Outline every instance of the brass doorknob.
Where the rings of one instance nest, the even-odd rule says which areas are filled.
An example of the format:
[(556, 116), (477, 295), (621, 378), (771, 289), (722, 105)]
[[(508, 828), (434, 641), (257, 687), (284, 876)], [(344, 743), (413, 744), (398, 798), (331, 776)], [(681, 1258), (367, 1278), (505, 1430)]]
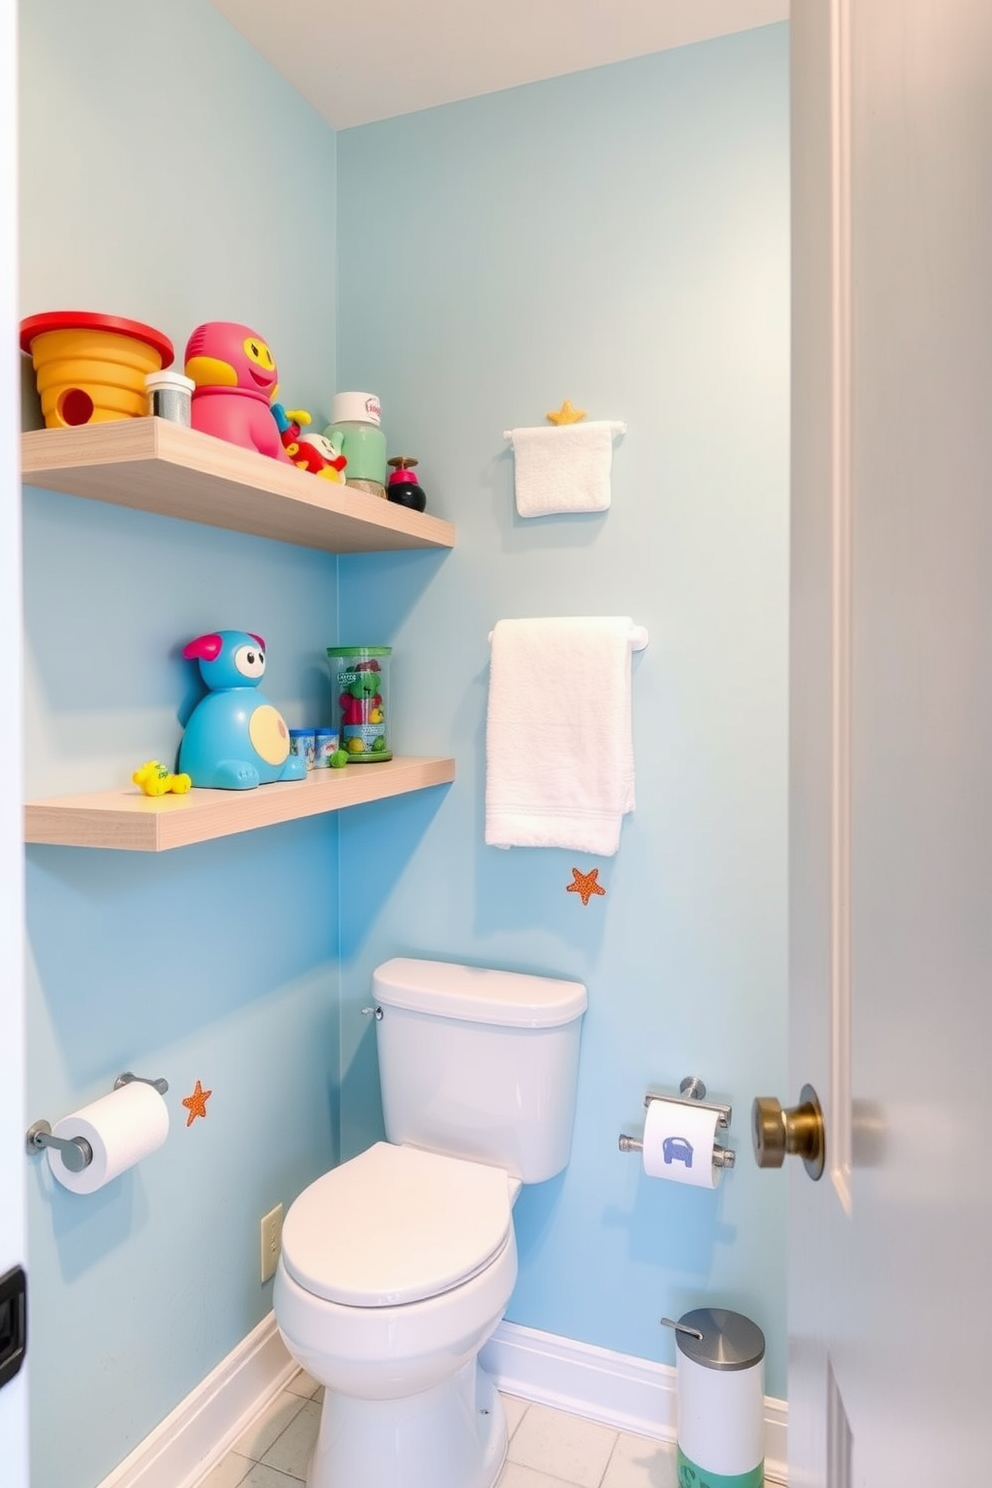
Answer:
[(823, 1174), (825, 1160), (825, 1132), (822, 1111), (815, 1089), (809, 1084), (803, 1086), (798, 1106), (785, 1110), (775, 1097), (755, 1097), (752, 1108), (752, 1136), (755, 1156), (758, 1166), (764, 1168), (781, 1167), (787, 1154), (801, 1155), (809, 1176), (815, 1181)]

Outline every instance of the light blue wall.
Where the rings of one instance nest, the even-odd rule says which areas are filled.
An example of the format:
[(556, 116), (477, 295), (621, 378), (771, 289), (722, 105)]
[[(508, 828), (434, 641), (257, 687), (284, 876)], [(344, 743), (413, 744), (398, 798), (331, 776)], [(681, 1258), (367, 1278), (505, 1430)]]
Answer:
[[(786, 34), (776, 27), (335, 136), (202, 0), (159, 7), (52, 0), (21, 5), (22, 309), (99, 308), (156, 323), (178, 344), (202, 318), (252, 320), (276, 349), (287, 399), (319, 410), (336, 384), (379, 392), (392, 452), (418, 454), (431, 510), (458, 523), (454, 552), (340, 559), (32, 489), (25, 496), (27, 790), (30, 796), (124, 783), (138, 762), (174, 748), (189, 674), (177, 648), (206, 627), (245, 623), (269, 640), (268, 690), (294, 723), (324, 706), (323, 648), (330, 640), (387, 640), (396, 646), (393, 711), (404, 752), (455, 753), (459, 776), (452, 789), (359, 809), (343, 821), (292, 825), (157, 857), (28, 849), (29, 1116), (55, 1118), (104, 1092), (124, 1067), (171, 1080), (168, 1146), (86, 1202), (55, 1188), (43, 1163), (30, 1167), (34, 1488), (92, 1488), (235, 1346), (272, 1304), (257, 1280), (258, 1215), (380, 1132), (374, 1050), (362, 1007), (375, 962), (406, 950), (583, 977), (591, 988), (573, 1156), (567, 1176), (523, 1195), (517, 1209), (522, 1275), (508, 1315), (515, 1321), (650, 1358), (673, 1359), (656, 1317), (708, 1299), (743, 1308), (767, 1329), (770, 1392), (784, 1395), (784, 1184), (752, 1170), (746, 1127), (751, 1095), (784, 1086), (787, 313)], [(598, 863), (608, 895), (584, 908), (565, 891), (573, 855), (496, 851), (482, 847), (487, 632), (500, 615), (630, 612), (652, 632), (634, 679), (638, 803), (616, 858)], [(520, 522), (503, 428), (537, 422), (566, 396), (596, 416), (627, 419), (608, 516)], [(740, 1167), (714, 1196), (649, 1182), (615, 1149), (618, 1131), (638, 1129), (643, 1090), (693, 1071), (733, 1098)], [(198, 1078), (213, 1091), (208, 1118), (187, 1129), (181, 1100)]]
[[(590, 990), (572, 1158), (566, 1176), (521, 1195), (517, 1208), (521, 1269), (510, 1320), (642, 1357), (673, 1362), (672, 1338), (657, 1319), (706, 1302), (742, 1309), (768, 1334), (768, 1390), (784, 1396), (784, 1184), (754, 1168), (749, 1139), (750, 1098), (785, 1083), (785, 989), (788, 342), (787, 28), (777, 26), (338, 134), (340, 382), (379, 393), (391, 452), (416, 455), (431, 510), (458, 523), (458, 546), (426, 586), (409, 557), (341, 561), (342, 640), (393, 644), (394, 733), (404, 751), (454, 750), (459, 777), (439, 811), (415, 798), (342, 823), (342, 1035), (345, 1150), (361, 1147), (379, 1131), (372, 1035), (359, 1014), (372, 964), (384, 952), (444, 956), (582, 978)], [(489, 630), (501, 616), (630, 613), (652, 636), (633, 676), (637, 801), (615, 858), (596, 860), (557, 850), (493, 850), (483, 846), (484, 740)], [(630, 430), (614, 451), (613, 506), (607, 514), (522, 520), (514, 513), (512, 460), (501, 431), (538, 423), (566, 397), (595, 417), (626, 420)], [(618, 1132), (640, 1130), (643, 1092), (693, 1073), (732, 1099), (740, 1166), (714, 1195), (644, 1179), (637, 1159), (617, 1152)], [(573, 866), (596, 867), (608, 894), (585, 907), (567, 889)]]
[[(289, 825), (159, 856), (35, 848), (27, 850), (28, 1117), (55, 1119), (108, 1091), (121, 1070), (169, 1079), (170, 1138), (163, 1149), (89, 1199), (59, 1189), (42, 1159), (29, 1164), (32, 1392), (32, 1488), (93, 1488), (271, 1309), (271, 1284), (259, 1284), (258, 1217), (323, 1171), (337, 1152), (337, 834), (332, 820)], [(335, 381), (335, 147), (333, 133), (202, 0), (152, 7), (121, 0), (48, 0), (21, 6), (21, 310), (88, 307), (160, 325), (182, 351), (190, 330), (204, 318), (245, 319), (273, 343), (288, 400), (319, 408)], [(172, 758), (181, 733), (176, 713), (193, 680), (178, 651), (188, 638), (223, 624), (258, 630), (270, 644), (266, 690), (294, 723), (327, 705), (323, 647), (337, 636), (336, 560), (331, 556), (32, 489), (24, 502), (27, 792), (33, 796), (124, 784), (147, 757)], [(199, 1080), (212, 1091), (207, 1118), (187, 1127), (182, 1100)], [(326, 188), (300, 212), (300, 184), (317, 178)], [(25, 398), (25, 423), (39, 422), (34, 391)]]

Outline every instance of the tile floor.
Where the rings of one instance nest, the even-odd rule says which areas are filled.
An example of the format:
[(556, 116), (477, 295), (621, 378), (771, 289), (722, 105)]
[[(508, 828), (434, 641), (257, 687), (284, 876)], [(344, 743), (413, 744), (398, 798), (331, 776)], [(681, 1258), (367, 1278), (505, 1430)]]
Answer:
[[(573, 1415), (503, 1395), (510, 1438), (507, 1458), (497, 1488), (677, 1488), (674, 1446), (630, 1435)], [(301, 1488), (317, 1432), (320, 1409), (320, 1389), (302, 1371), (266, 1408), (219, 1463), (201, 1481), (197, 1488)]]

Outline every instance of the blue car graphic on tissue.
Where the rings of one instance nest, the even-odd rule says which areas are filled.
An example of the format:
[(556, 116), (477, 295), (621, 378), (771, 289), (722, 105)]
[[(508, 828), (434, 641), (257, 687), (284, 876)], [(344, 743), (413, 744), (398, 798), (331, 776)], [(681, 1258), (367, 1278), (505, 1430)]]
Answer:
[(677, 1161), (683, 1162), (687, 1169), (692, 1169), (693, 1147), (685, 1138), (674, 1136), (665, 1137), (662, 1145), (663, 1155), (663, 1160), (667, 1165)]

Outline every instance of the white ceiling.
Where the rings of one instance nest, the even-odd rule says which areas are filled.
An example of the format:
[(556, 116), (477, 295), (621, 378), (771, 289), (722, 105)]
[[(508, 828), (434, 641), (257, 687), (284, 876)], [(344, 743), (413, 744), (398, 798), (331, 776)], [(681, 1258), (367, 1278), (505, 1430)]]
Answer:
[(269, 63), (293, 85), (335, 129), (342, 129), (601, 65), (785, 19), (790, 0), (277, 0), (213, 0), (214, 5)]

